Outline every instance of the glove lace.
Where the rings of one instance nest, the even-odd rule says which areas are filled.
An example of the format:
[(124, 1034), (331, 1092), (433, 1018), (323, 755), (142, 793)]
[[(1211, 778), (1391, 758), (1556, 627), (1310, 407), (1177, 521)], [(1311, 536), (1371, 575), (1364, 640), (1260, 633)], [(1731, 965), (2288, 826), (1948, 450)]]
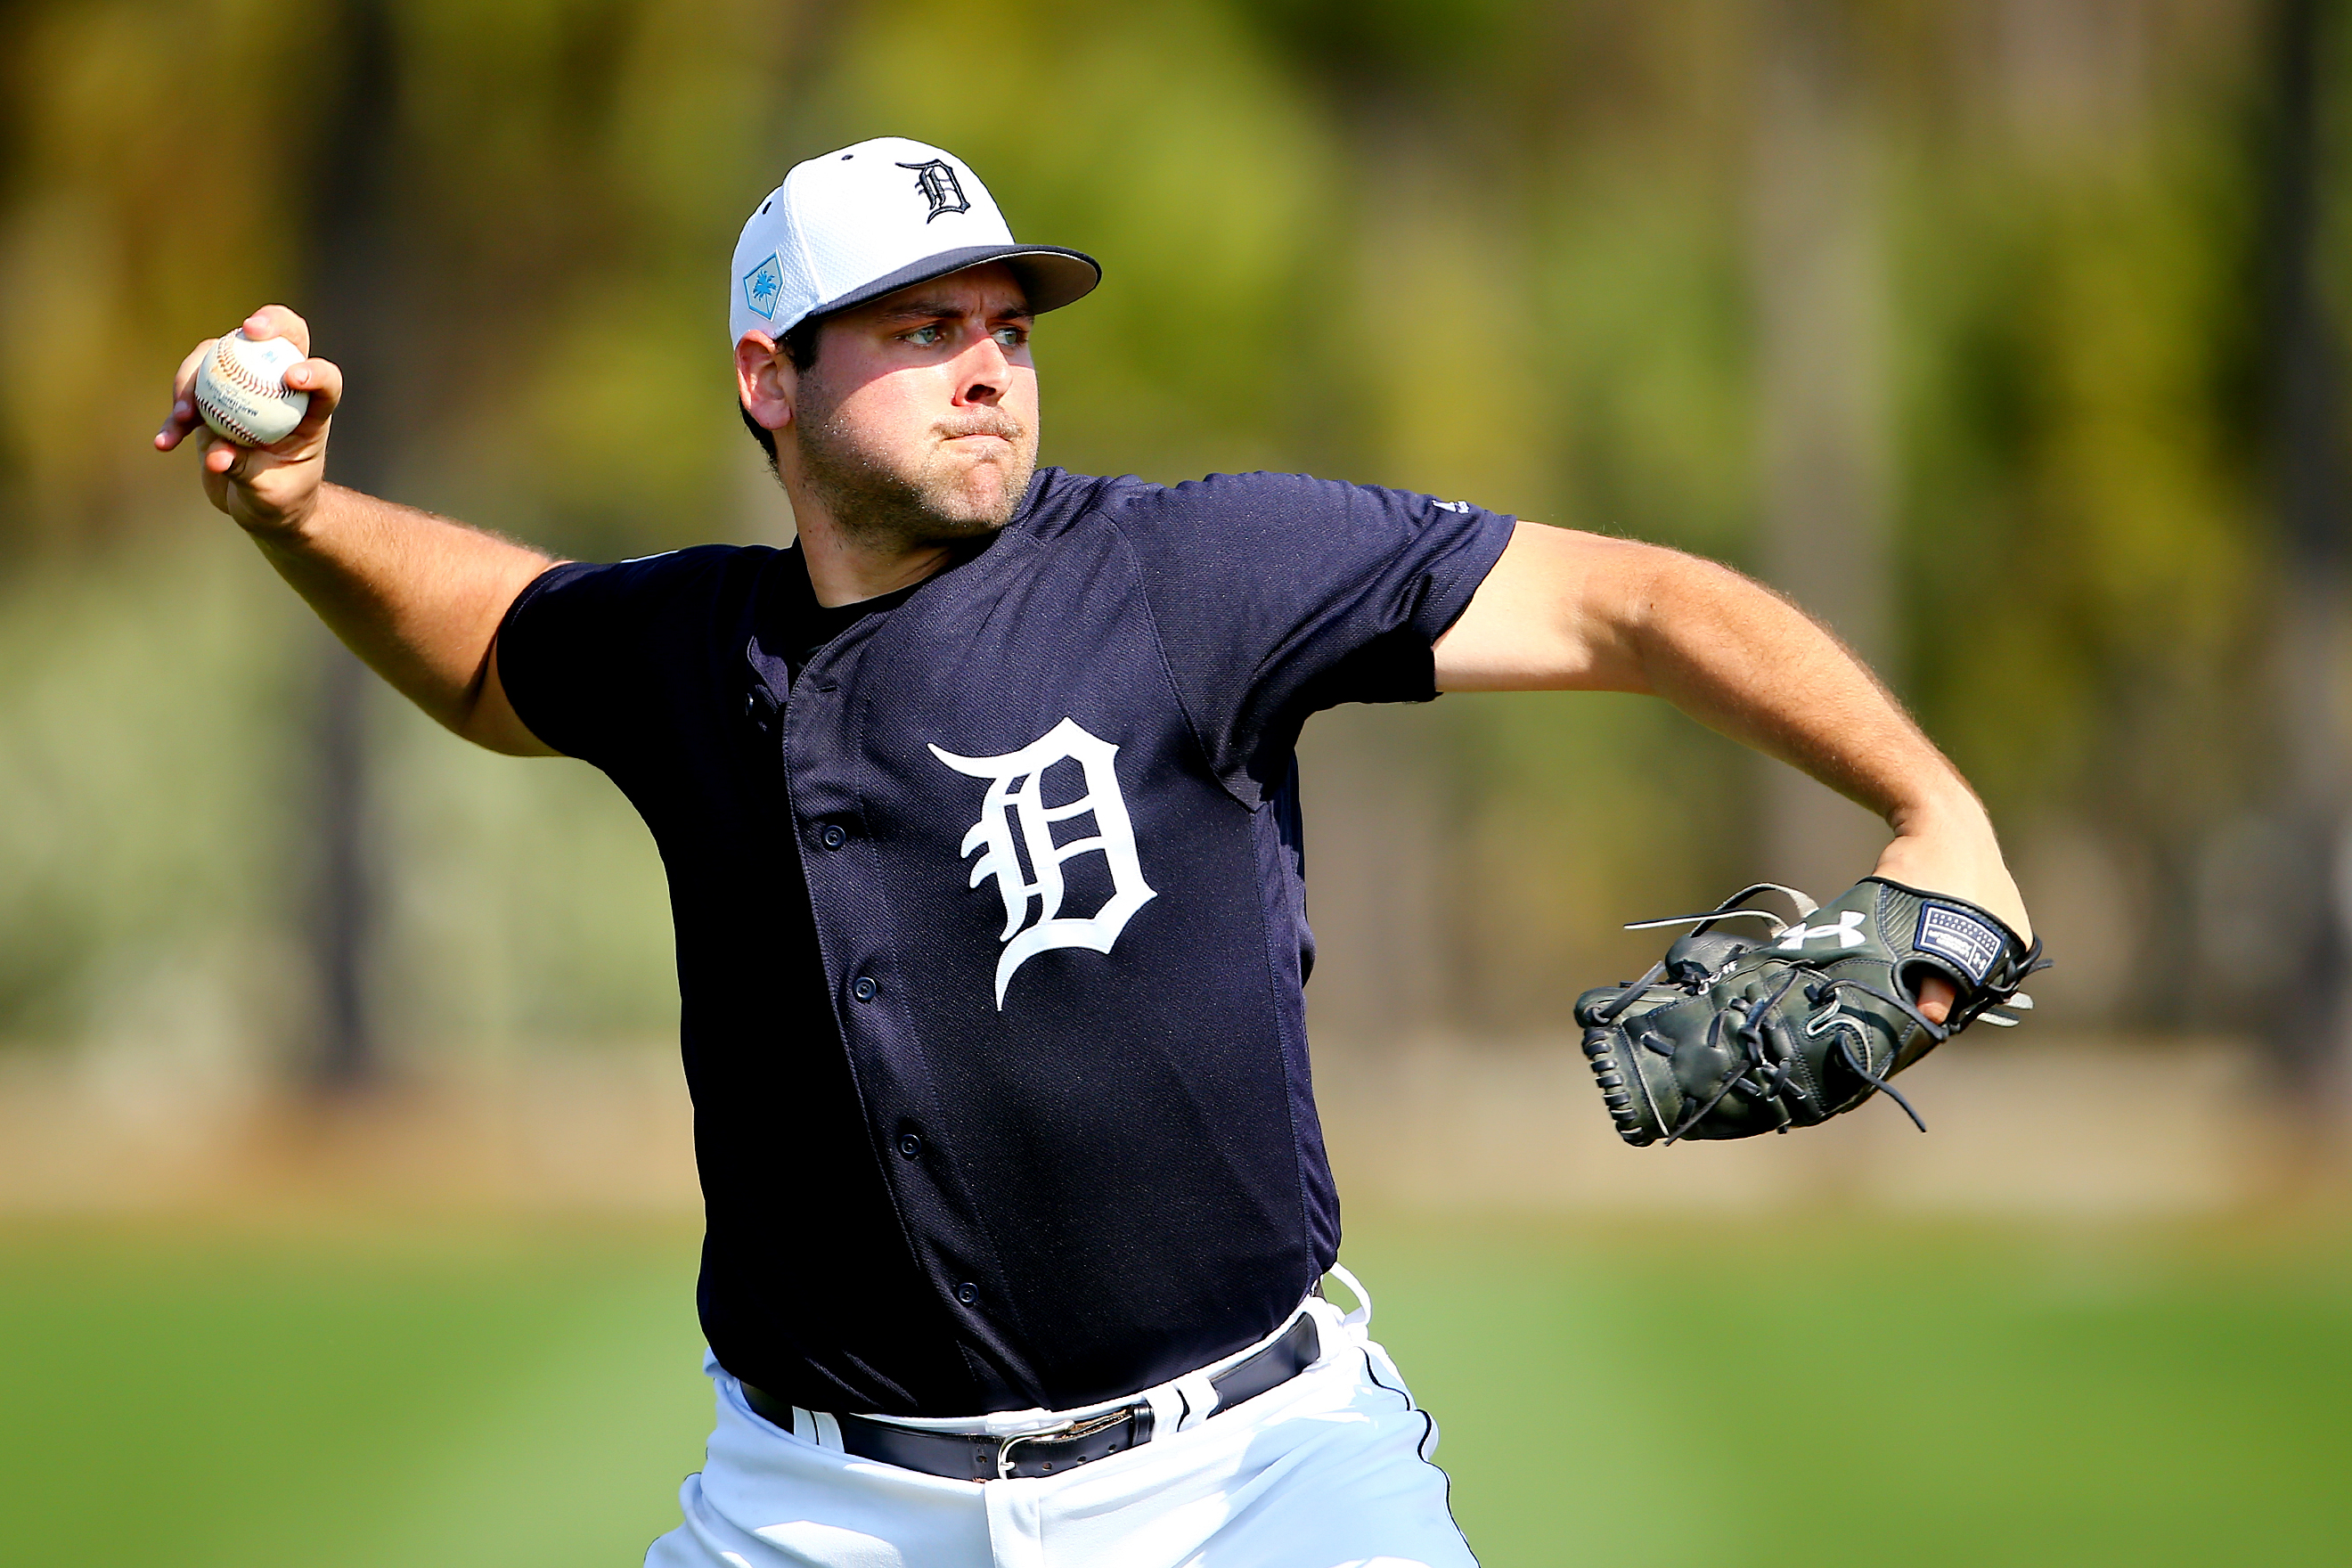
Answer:
[[(1801, 977), (1801, 966), (1793, 965), (1770, 996), (1748, 1010), (1733, 1033), (1748, 1061), (1728, 1076), (1711, 1096), (1671, 1131), (1665, 1142), (1670, 1146), (1697, 1126), (1735, 1088), (1775, 1110), (1785, 1127), (1790, 1118), (1779, 1101), (1779, 1090), (1788, 1083), (1790, 1069), (1786, 1062), (1773, 1062), (1767, 1058), (1762, 1028), (1755, 1020), (1772, 1013)], [(1725, 1015), (1717, 1014), (1710, 1021), (1708, 1045), (1716, 1047), (1720, 1037)], [(1752, 1071), (1762, 1071), (1767, 1079), (1750, 1079)]]

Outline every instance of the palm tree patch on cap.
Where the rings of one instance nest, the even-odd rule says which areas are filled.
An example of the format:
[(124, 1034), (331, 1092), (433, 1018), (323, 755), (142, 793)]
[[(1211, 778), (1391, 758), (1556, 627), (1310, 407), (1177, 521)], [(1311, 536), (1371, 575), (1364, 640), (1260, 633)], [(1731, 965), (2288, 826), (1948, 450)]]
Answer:
[(781, 270), (777, 258), (772, 254), (742, 279), (749, 309), (764, 319), (773, 319), (782, 288)]

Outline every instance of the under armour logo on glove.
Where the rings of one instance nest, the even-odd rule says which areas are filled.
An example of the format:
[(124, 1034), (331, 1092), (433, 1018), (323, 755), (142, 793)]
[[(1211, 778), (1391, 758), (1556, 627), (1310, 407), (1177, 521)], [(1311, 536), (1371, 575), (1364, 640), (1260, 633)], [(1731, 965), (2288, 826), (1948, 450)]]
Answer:
[(1817, 939), (1826, 940), (1834, 938), (1840, 949), (1864, 946), (1865, 939), (1861, 929), (1864, 915), (1861, 910), (1847, 910), (1841, 913), (1836, 923), (1818, 926), (1806, 926), (1801, 922), (1788, 930), (1776, 944), (1781, 950), (1801, 951), (1808, 942)]
[[(929, 745), (938, 760), (960, 773), (991, 781), (977, 822), (961, 843), (961, 855), (982, 849), (968, 886), (995, 878), (1007, 913), (995, 982), (996, 1005), (1001, 1011), (1011, 978), (1026, 959), (1051, 949), (1072, 946), (1108, 954), (1132, 915), (1157, 894), (1143, 879), (1132, 826), (1112, 764), (1118, 750), (1066, 718), (1047, 734), (1018, 751), (995, 757), (968, 758)], [(1092, 916), (1078, 919), (1060, 913), (1066, 891), (1064, 863), (1084, 854), (1100, 854), (1106, 864), (1113, 892)], [(1075, 799), (1055, 806), (1045, 804), (1042, 781), (1048, 771), (1065, 760), (1078, 764), (1085, 790)], [(1095, 833), (1057, 845), (1053, 824), (1091, 815)], [(1024, 874), (1024, 854), (1035, 879)]]

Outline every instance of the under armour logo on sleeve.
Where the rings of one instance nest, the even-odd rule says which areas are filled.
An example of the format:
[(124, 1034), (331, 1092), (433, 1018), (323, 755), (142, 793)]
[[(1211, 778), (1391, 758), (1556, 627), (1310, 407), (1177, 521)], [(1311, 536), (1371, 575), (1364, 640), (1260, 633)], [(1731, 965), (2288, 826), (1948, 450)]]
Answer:
[[(1027, 959), (1050, 949), (1073, 946), (1108, 954), (1132, 915), (1157, 894), (1144, 880), (1132, 826), (1112, 764), (1118, 750), (1066, 718), (1047, 734), (1016, 752), (992, 757), (969, 758), (929, 745), (936, 758), (959, 773), (990, 781), (978, 820), (961, 845), (961, 856), (982, 850), (968, 886), (994, 878), (1007, 914), (995, 978), (996, 1005), (1002, 1010), (1011, 977)], [(1113, 892), (1090, 917), (1070, 917), (1060, 912), (1066, 889), (1064, 863), (1085, 853), (1103, 856)], [(1043, 781), (1047, 771), (1065, 760), (1077, 763), (1085, 787), (1077, 798), (1055, 806), (1044, 804)], [(1094, 833), (1059, 845), (1055, 842), (1053, 824), (1091, 815)]]

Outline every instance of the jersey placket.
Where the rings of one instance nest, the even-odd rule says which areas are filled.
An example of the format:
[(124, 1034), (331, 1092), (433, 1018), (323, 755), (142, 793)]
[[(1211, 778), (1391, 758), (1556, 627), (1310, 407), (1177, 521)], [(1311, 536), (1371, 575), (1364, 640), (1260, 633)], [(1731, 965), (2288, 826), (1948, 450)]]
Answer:
[[(856, 625), (813, 657), (787, 694), (779, 728), (786, 807), (808, 891), (828, 989), (866, 1127), (909, 1247), (992, 1405), (1036, 1403), (1038, 1393), (1014, 1379), (1009, 1369), (1026, 1364), (1015, 1349), (1020, 1334), (986, 1229), (957, 1173), (958, 1152), (927, 1069), (922, 1038), (893, 952), (893, 918), (874, 890), (882, 885), (880, 849), (870, 834), (856, 777), (865, 743), (859, 675), (889, 627), (888, 621)], [(892, 612), (891, 620), (919, 613), (912, 601)]]

